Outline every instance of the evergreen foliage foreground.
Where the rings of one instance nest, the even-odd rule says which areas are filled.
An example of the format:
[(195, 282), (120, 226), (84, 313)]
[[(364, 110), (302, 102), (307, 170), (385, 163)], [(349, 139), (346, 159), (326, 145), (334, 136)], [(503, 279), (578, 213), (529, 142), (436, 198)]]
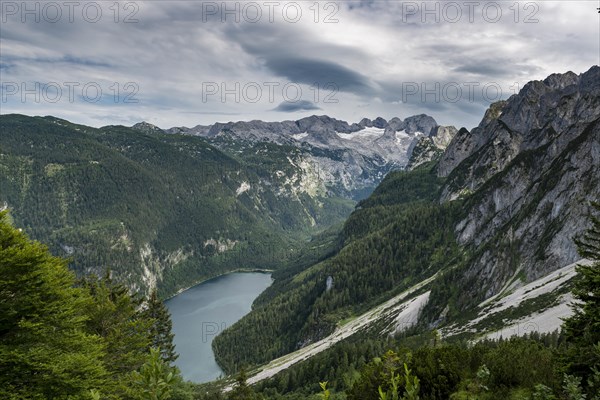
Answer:
[(565, 321), (562, 334), (541, 335), (472, 344), (429, 341), (422, 334), (420, 342), (405, 338), (351, 338), (255, 387), (247, 385), (242, 371), (231, 393), (223, 394), (220, 389), (210, 392), (206, 387), (184, 382), (178, 370), (171, 365), (177, 356), (174, 350), (168, 312), (154, 293), (148, 300), (133, 296), (122, 286), (112, 281), (109, 274), (101, 279), (90, 277), (78, 282), (68, 269), (66, 260), (51, 255), (45, 246), (29, 239), (25, 234), (11, 225), (6, 211), (0, 213), (0, 399), (110, 399), (155, 400), (176, 399), (247, 400), (272, 399), (387, 400), (392, 399), (517, 400), (600, 400), (600, 236), (600, 205), (594, 204), (595, 216), (591, 217), (592, 227), (578, 242), (581, 255), (593, 261), (589, 266), (579, 266), (573, 292), (578, 302), (573, 316)]

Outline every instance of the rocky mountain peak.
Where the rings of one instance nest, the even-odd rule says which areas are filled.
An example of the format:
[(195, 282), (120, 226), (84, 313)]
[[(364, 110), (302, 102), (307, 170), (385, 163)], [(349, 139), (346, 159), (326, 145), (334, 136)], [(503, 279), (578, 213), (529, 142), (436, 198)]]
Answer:
[(371, 127), (373, 126), (373, 122), (369, 119), (368, 118), (364, 118), (357, 124), (362, 128)]
[[(514, 157), (522, 151), (535, 149), (554, 141), (558, 138), (556, 151), (561, 151), (574, 137), (580, 129), (570, 129), (575, 126), (592, 122), (598, 117), (600, 110), (600, 69), (596, 66), (579, 76), (569, 72), (562, 74), (554, 74), (542, 81), (531, 81), (524, 86), (519, 93), (511, 96), (508, 100), (494, 103), (490, 106), (480, 124), (469, 133), (459, 132), (455, 137), (442, 157), (438, 169), (439, 176), (447, 176), (460, 163), (475, 152), (481, 153), (477, 160), (472, 160), (476, 164), (474, 168), (492, 164), (491, 160), (495, 161), (493, 168), (479, 169), (482, 175), (474, 179), (476, 187), (510, 163)], [(483, 148), (487, 149), (483, 152), (479, 151)]]
[(502, 113), (503, 108), (507, 105), (507, 100), (501, 100), (490, 104), (489, 108), (485, 111), (484, 116), (479, 126), (484, 126), (488, 124), (493, 120), (498, 119)]
[(399, 131), (403, 129), (404, 125), (404, 123), (401, 119), (397, 117), (394, 117), (388, 121), (388, 127), (393, 130), (395, 131)]
[(404, 120), (404, 124), (402, 128), (406, 132), (411, 134), (418, 132), (424, 133), (425, 135), (429, 136), (432, 130), (438, 125), (434, 118), (425, 114), (420, 114), (409, 117)]
[(458, 131), (454, 126), (435, 126), (431, 131), (429, 136), (437, 147), (445, 150), (449, 144), (456, 135)]
[(558, 73), (551, 74), (547, 78), (543, 80), (543, 83), (554, 90), (558, 89), (562, 89), (567, 86), (577, 84), (578, 79), (578, 75), (571, 71), (562, 74)]
[(152, 124), (145, 121), (132, 125), (132, 129), (134, 129), (144, 133), (160, 133), (164, 132), (162, 129)]
[(435, 126), (430, 132), (429, 136), (425, 136), (419, 137), (412, 149), (407, 169), (412, 170), (425, 163), (430, 161), (439, 159), (444, 151), (452, 140), (456, 135), (458, 131), (454, 126)]
[(377, 117), (372, 123), (374, 127), (382, 129), (387, 127), (388, 125), (387, 121), (383, 118), (381, 117)]
[(314, 115), (296, 121), (295, 123), (298, 127), (300, 132), (305, 132), (309, 133), (320, 134), (326, 131), (335, 133), (336, 132), (348, 133), (353, 131), (347, 122), (335, 119), (325, 115), (319, 116)]
[[(209, 126), (197, 126), (193, 128), (177, 127), (166, 131), (171, 133), (197, 135), (204, 137), (212, 144), (224, 150), (232, 146), (238, 151), (242, 149), (249, 149), (259, 143), (266, 142), (297, 147), (302, 154), (302, 164), (304, 169), (319, 171), (319, 177), (329, 189), (352, 197), (357, 193), (363, 195), (373, 189), (389, 171), (405, 167), (417, 140), (431, 133), (438, 125), (432, 117), (422, 114), (410, 117), (404, 121), (397, 117), (388, 120), (378, 117), (373, 120), (364, 117), (359, 123), (350, 123), (325, 115), (313, 115), (294, 121), (271, 122), (257, 121), (220, 122)], [(439, 130), (436, 134), (436, 143), (443, 147), (453, 131)], [(415, 135), (419, 131), (423, 136)]]

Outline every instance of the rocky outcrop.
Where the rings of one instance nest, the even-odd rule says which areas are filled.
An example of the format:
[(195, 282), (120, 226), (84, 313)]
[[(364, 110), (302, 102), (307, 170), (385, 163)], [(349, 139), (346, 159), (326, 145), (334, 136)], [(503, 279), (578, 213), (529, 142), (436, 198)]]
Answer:
[(410, 170), (414, 169), (430, 161), (438, 160), (444, 153), (444, 151), (457, 133), (457, 129), (453, 126), (436, 126), (431, 131), (430, 136), (424, 137), (420, 137), (414, 146), (412, 150), (410, 158), (406, 168)]
[(429, 137), (431, 138), (435, 146), (441, 149), (446, 149), (452, 140), (456, 135), (458, 131), (454, 126), (437, 126), (432, 129)]
[(401, 128), (408, 133), (415, 133), (420, 132), (427, 136), (431, 135), (433, 129), (438, 126), (437, 122), (431, 117), (424, 114), (407, 117), (404, 121), (404, 126)]

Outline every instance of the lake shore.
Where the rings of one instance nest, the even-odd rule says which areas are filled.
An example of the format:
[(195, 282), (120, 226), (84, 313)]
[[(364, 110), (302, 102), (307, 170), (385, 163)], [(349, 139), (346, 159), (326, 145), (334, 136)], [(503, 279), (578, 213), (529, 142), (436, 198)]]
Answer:
[(239, 268), (234, 270), (233, 270), (216, 275), (203, 279), (197, 281), (193, 284), (184, 288), (179, 289), (177, 292), (163, 299), (163, 302), (167, 301), (194, 287), (214, 279), (231, 274), (236, 273), (271, 273), (275, 271), (271, 269), (249, 268)]

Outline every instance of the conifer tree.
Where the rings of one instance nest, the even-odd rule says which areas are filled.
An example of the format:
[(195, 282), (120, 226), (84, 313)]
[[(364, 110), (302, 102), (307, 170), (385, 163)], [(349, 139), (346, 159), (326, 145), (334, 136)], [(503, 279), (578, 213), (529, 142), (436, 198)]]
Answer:
[(8, 223), (7, 211), (0, 213), (0, 372), (0, 399), (37, 398), (43, 399), (90, 398), (90, 390), (102, 388), (106, 373), (102, 361), (103, 350), (101, 338), (85, 331), (86, 316), (83, 311), (89, 306), (91, 300), (82, 289), (74, 287), (74, 276), (68, 269), (66, 260), (52, 256), (46, 247), (30, 239)]
[(136, 387), (135, 392), (141, 394), (142, 400), (166, 400), (170, 398), (176, 379), (175, 373), (161, 357), (161, 350), (156, 348), (151, 348), (147, 361), (142, 366), (139, 372), (134, 372), (133, 376)]
[(579, 301), (574, 303), (574, 315), (565, 320), (563, 327), (566, 340), (570, 345), (566, 353), (567, 372), (583, 379), (584, 386), (596, 371), (600, 371), (600, 354), (596, 349), (600, 342), (600, 203), (593, 203), (592, 207), (595, 214), (591, 216), (592, 227), (580, 239), (576, 241), (580, 255), (592, 261), (590, 265), (579, 265), (576, 269), (578, 275), (575, 280), (573, 292), (574, 298)]
[(124, 398), (131, 380), (131, 375), (145, 363), (150, 346), (150, 337), (149, 332), (152, 321), (145, 318), (140, 310), (141, 300), (130, 295), (125, 287), (112, 281), (109, 271), (106, 276), (99, 280), (93, 276), (83, 280), (83, 285), (89, 292), (93, 300), (85, 310), (89, 317), (87, 322), (88, 330), (100, 336), (105, 342), (105, 354), (103, 359), (110, 376), (110, 395), (116, 398)]
[(236, 379), (236, 386), (228, 396), (228, 400), (261, 400), (263, 396), (257, 395), (254, 391), (247, 383), (247, 376), (245, 371), (242, 367)]
[(147, 307), (143, 313), (145, 318), (152, 321), (150, 328), (151, 347), (160, 348), (162, 360), (170, 364), (174, 362), (178, 358), (173, 341), (174, 334), (172, 332), (172, 323), (168, 309), (159, 298), (155, 288), (151, 293), (147, 302)]

